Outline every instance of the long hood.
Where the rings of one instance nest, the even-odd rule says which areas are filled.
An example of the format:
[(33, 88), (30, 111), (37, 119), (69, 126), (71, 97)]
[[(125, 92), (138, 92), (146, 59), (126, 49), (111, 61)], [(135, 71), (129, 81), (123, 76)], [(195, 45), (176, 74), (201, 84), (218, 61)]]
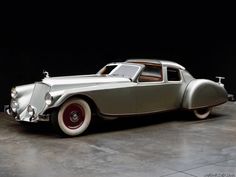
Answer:
[(41, 81), (44, 83), (50, 86), (65, 85), (63, 86), (70, 85), (77, 85), (86, 86), (102, 84), (111, 83), (127, 82), (131, 82), (130, 81), (128, 78), (116, 77), (109, 76), (91, 75), (80, 75), (78, 76), (71, 76), (57, 77), (45, 78)]

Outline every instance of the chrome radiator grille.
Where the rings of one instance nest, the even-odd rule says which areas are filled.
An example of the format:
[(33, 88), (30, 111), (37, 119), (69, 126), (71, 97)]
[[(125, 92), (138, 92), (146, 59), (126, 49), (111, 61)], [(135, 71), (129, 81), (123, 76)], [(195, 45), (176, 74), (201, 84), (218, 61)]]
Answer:
[(44, 98), (46, 94), (50, 89), (50, 87), (48, 85), (40, 83), (36, 83), (31, 97), (29, 105), (34, 106), (32, 107), (36, 108), (36, 115), (37, 115), (42, 112), (45, 106), (45, 102)]

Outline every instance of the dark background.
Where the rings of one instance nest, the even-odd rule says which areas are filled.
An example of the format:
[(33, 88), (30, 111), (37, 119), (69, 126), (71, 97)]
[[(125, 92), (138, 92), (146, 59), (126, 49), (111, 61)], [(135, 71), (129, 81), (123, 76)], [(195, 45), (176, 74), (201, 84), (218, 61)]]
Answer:
[[(195, 78), (205, 78), (217, 81), (216, 76), (223, 76), (227, 78), (223, 81), (226, 88), (229, 93), (236, 93), (236, 69), (234, 63), (236, 56), (236, 41), (234, 37), (234, 30), (223, 20), (219, 21), (204, 17), (199, 22), (198, 18), (193, 18), (182, 20), (182, 16), (168, 16), (162, 13), (162, 18), (150, 18), (136, 13), (128, 17), (119, 15), (110, 17), (110, 14), (99, 15), (95, 14), (90, 16), (83, 14), (82, 18), (67, 18), (63, 20), (60, 18), (49, 18), (46, 23), (29, 21), (27, 22), (19, 21), (9, 28), (1, 30), (0, 41), (0, 57), (1, 61), (0, 74), (0, 105), (2, 110), (4, 104), (9, 104), (10, 98), (10, 90), (12, 86), (39, 81), (43, 78), (42, 71), (45, 70), (49, 71), (50, 76), (55, 76), (96, 73), (99, 69), (107, 63), (115, 61), (123, 61), (129, 58), (151, 58), (171, 60), (183, 65)], [(150, 16), (154, 17), (158, 16), (154, 10)]]

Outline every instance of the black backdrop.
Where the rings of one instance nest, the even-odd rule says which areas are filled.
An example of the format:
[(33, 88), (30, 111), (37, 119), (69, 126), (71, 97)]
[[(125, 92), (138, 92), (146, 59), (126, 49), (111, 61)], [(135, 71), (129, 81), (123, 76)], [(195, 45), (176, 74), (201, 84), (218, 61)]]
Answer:
[(2, 110), (4, 104), (8, 104), (10, 99), (10, 90), (12, 86), (29, 83), (41, 80), (43, 76), (41, 71), (46, 70), (53, 76), (96, 73), (103, 65), (109, 62), (116, 61), (123, 61), (129, 58), (155, 58), (175, 61), (185, 66), (194, 77), (199, 78), (208, 78), (216, 81), (215, 76), (223, 76), (227, 78), (223, 81), (228, 92), (232, 93), (236, 93), (236, 85), (234, 84), (236, 79), (236, 70), (233, 62), (236, 55), (236, 40), (229, 36), (227, 37), (212, 29), (200, 28), (191, 28), (179, 27), (179, 24), (171, 25), (164, 28), (154, 27), (147, 25), (140, 25), (130, 28), (125, 25), (116, 24), (103, 26), (103, 24), (90, 25), (85, 28), (75, 28), (72, 26), (61, 28), (57, 27), (49, 28), (44, 26), (40, 28), (32, 27), (26, 30), (6, 30), (1, 33), (0, 60), (1, 58), (0, 77), (0, 105)]

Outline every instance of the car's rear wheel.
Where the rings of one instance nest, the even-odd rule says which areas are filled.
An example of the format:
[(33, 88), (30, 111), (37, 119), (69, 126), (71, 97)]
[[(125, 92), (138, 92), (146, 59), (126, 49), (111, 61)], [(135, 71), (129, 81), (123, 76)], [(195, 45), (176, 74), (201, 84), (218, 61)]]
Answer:
[(194, 115), (199, 119), (205, 119), (209, 116), (211, 112), (211, 108), (202, 108), (194, 110)]
[(52, 122), (57, 131), (65, 135), (72, 136), (76, 136), (81, 134), (87, 129), (90, 124), (91, 120), (91, 111), (90, 107), (88, 103), (82, 99), (73, 99), (66, 101), (61, 107), (57, 114), (52, 115)]

